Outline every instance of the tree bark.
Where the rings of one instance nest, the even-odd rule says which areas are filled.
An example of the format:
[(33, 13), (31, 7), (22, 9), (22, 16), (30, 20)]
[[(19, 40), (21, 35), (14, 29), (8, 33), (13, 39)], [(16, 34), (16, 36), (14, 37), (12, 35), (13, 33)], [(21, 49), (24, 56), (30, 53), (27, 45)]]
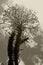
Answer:
[(21, 38), (22, 29), (21, 28), (22, 24), (21, 24), (18, 29), (18, 33), (16, 39), (16, 41), (14, 49), (14, 57), (15, 65), (19, 65), (19, 61), (18, 63), (19, 57), (19, 51), (20, 49), (19, 48), (21, 44), (21, 40), (20, 36)]
[(13, 65), (13, 61), (12, 56), (13, 47), (14, 35), (15, 35), (13, 31), (9, 38), (8, 45), (8, 56), (9, 58), (8, 65)]

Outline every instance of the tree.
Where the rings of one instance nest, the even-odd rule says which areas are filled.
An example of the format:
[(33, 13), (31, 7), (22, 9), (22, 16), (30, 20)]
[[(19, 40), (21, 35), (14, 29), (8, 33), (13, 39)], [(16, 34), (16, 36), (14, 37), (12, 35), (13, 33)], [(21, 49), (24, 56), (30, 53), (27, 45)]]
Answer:
[[(10, 34), (9, 40), (8, 40), (8, 57), (9, 57), (9, 62), (8, 62), (8, 65), (13, 65), (13, 60), (15, 62), (15, 65), (18, 65), (19, 64), (18, 59), (19, 59), (19, 51), (20, 51), (20, 46), (22, 44), (25, 43), (27, 46), (30, 46), (33, 47), (37, 45), (37, 43), (35, 43), (35, 41), (33, 39), (36, 35), (40, 34), (38, 32), (40, 31), (40, 25), (39, 25), (39, 20), (38, 20), (38, 17), (36, 16), (35, 12), (33, 12), (32, 10), (29, 10), (22, 6), (22, 7), (16, 4), (15, 6), (12, 6), (10, 7), (8, 6), (8, 9), (4, 10), (4, 13), (3, 12), (1, 18), (2, 23), (0, 23), (1, 25), (0, 25), (2, 31), (5, 31), (5, 34), (7, 32), (8, 34)], [(15, 45), (13, 50), (13, 41), (14, 41), (14, 45)], [(12, 55), (13, 55), (14, 59), (12, 58)], [(33, 45), (31, 46), (31, 42)], [(29, 44), (30, 43), (30, 44)], [(34, 44), (33, 44), (34, 43)], [(14, 54), (14, 55), (13, 54)]]

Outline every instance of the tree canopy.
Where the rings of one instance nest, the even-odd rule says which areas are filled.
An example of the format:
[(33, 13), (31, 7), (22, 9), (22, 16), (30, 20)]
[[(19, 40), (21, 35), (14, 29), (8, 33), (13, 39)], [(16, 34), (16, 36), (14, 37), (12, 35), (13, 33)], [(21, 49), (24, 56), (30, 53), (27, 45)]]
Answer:
[[(1, 29), (3, 29), (3, 31), (8, 32), (8, 34), (13, 30), (16, 32), (18, 31), (18, 28), (20, 25), (22, 25), (21, 29), (22, 29), (22, 36), (24, 37), (24, 36), (29, 36), (30, 38), (31, 36), (37, 35), (39, 31), (40, 28), (40, 24), (37, 16), (36, 16), (35, 12), (31, 10), (29, 10), (22, 6), (22, 7), (16, 4), (15, 6), (8, 7), (8, 9), (4, 10), (4, 12), (2, 13), (2, 15), (0, 16), (0, 21), (2, 22), (0, 24)], [(31, 34), (31, 36), (28, 35)], [(24, 35), (24, 36), (23, 36)]]

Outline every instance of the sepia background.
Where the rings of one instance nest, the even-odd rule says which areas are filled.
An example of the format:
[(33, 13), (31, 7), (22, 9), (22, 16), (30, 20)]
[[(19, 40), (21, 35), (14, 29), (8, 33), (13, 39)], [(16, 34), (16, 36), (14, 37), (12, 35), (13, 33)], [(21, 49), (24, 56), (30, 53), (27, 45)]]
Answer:
[[(40, 26), (43, 32), (43, 0), (14, 0), (15, 4), (16, 2), (23, 5), (29, 9), (32, 9), (37, 12), (37, 15), (39, 19), (40, 25)], [(7, 59), (7, 46), (8, 40), (8, 36), (4, 37), (4, 36), (1, 32), (0, 35), (0, 63), (5, 63), (6, 65), (7, 61), (6, 62)], [(24, 61), (26, 62), (24, 63), (25, 62), (20, 61), (23, 63), (25, 64), (23, 64), (22, 65), (26, 64), (27, 65), (28, 65), (28, 60), (27, 59), (30, 52), (28, 52), (28, 47), (27, 49), (24, 45), (23, 49), (24, 48), (23, 54), (20, 55), (22, 56)], [(8, 2), (8, 0), (0, 0), (0, 16), (3, 11), (3, 7), (5, 7), (2, 5)], [(41, 36), (39, 36), (34, 39), (37, 43), (42, 43), (43, 45), (43, 37)], [(22, 44), (21, 48), (23, 46)], [(31, 60), (30, 62), (32, 62)], [(38, 62), (37, 60), (36, 62)], [(40, 63), (38, 64), (40, 65)], [(10, 1), (11, 0), (9, 0), (9, 1)], [(27, 54), (27, 55), (26, 56), (26, 54)]]

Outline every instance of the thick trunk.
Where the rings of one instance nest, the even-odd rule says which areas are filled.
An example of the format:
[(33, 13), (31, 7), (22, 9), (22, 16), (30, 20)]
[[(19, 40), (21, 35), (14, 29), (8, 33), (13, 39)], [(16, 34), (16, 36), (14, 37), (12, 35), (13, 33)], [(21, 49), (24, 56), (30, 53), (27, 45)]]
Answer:
[(18, 35), (17, 33), (16, 41), (14, 49), (14, 55), (15, 65), (19, 65), (19, 61), (18, 63), (19, 57), (19, 48), (21, 44), (21, 37), (20, 39), (22, 31), (21, 28), (21, 24), (19, 27)]
[(14, 55), (15, 65), (18, 65), (19, 53), (19, 49), (21, 42), (20, 36), (19, 35), (21, 34), (18, 34), (17, 38), (14, 49)]
[(15, 47), (14, 50), (14, 57), (15, 65), (16, 65), (20, 64), (18, 63), (19, 55), (19, 47)]
[(13, 31), (10, 37), (9, 36), (8, 47), (8, 56), (9, 58), (8, 65), (13, 65), (12, 53), (13, 47), (14, 35), (15, 35)]

